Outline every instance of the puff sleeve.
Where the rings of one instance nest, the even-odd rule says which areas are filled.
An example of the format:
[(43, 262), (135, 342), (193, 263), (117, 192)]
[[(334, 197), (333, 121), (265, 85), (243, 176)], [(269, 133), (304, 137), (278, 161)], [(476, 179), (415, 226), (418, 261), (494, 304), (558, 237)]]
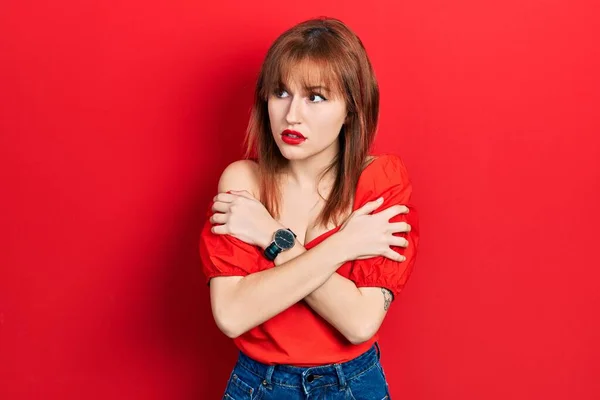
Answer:
[(259, 247), (248, 244), (230, 235), (219, 235), (211, 232), (212, 225), (209, 219), (213, 213), (212, 208), (213, 202), (211, 202), (206, 213), (206, 220), (202, 229), (199, 240), (199, 251), (202, 270), (208, 284), (211, 278), (219, 276), (245, 276), (268, 268), (272, 265), (262, 254)]
[(376, 166), (376, 169), (369, 174), (368, 181), (361, 184), (361, 189), (356, 196), (354, 210), (368, 202), (374, 200), (381, 196), (384, 197), (384, 203), (378, 210), (382, 210), (397, 204), (407, 205), (410, 213), (397, 215), (389, 221), (394, 222), (407, 222), (412, 228), (410, 232), (395, 233), (395, 235), (405, 237), (409, 243), (407, 247), (392, 246), (392, 249), (406, 257), (406, 261), (400, 262), (394, 261), (382, 256), (361, 260), (353, 260), (351, 267), (349, 277), (358, 287), (383, 287), (391, 291), (395, 297), (399, 294), (409, 278), (414, 267), (419, 241), (419, 225), (417, 209), (411, 202), (412, 186), (404, 164), (398, 156), (386, 155), (384, 160)]

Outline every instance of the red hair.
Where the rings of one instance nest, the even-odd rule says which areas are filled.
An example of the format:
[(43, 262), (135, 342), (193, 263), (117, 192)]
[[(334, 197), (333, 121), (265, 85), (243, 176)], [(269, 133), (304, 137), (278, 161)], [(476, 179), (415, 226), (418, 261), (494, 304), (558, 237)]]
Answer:
[[(288, 82), (294, 69), (302, 65), (301, 84), (305, 89), (316, 84), (323, 84), (331, 89), (332, 94), (345, 101), (348, 115), (339, 135), (340, 151), (329, 166), (323, 171), (321, 178), (332, 170), (335, 176), (334, 183), (322, 211), (316, 222), (325, 226), (332, 220), (338, 225), (341, 214), (352, 206), (356, 186), (375, 136), (379, 111), (379, 88), (364, 46), (358, 36), (339, 20), (330, 18), (318, 18), (301, 22), (286, 31), (276, 39), (269, 49), (261, 68), (256, 85), (254, 101), (246, 134), (246, 158), (256, 159), (260, 173), (260, 199), (275, 218), (279, 216), (280, 191), (278, 177), (288, 161), (280, 152), (272, 135), (268, 112), (268, 98)], [(319, 82), (311, 82), (311, 71), (317, 70)]]

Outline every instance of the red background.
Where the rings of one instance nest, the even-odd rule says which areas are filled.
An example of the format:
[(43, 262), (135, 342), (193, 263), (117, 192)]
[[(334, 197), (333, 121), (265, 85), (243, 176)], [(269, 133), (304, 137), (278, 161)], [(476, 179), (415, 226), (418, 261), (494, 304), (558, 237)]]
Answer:
[(237, 355), (232, 343), (215, 328), (200, 271), (196, 245), (205, 210), (223, 168), (242, 154), (241, 144), (259, 65), (270, 43), (287, 27), (313, 16), (326, 15), (342, 19), (360, 35), (371, 57), (381, 86), (382, 110), (376, 150), (399, 153), (409, 168), (421, 217), (422, 245), (414, 274), (382, 328), (382, 355), (393, 397), (407, 400), (600, 399), (600, 313), (598, 235), (600, 194), (599, 83), (600, 58), (597, 2), (590, 1), (438, 1), (400, 2), (324, 1), (243, 3), (229, 2), (154, 1), (86, 2), (4, 1), (0, 15), (0, 178), (2, 186), (0, 217), (0, 397), (4, 399), (218, 399)]

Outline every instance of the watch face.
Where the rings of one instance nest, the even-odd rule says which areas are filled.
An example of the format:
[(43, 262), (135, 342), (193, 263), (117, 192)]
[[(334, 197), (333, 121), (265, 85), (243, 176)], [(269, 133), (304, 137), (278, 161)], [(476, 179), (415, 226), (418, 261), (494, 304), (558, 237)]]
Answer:
[(276, 231), (274, 238), (275, 244), (283, 250), (289, 249), (293, 247), (295, 240), (293, 233), (288, 230), (284, 229), (279, 229), (281, 230)]

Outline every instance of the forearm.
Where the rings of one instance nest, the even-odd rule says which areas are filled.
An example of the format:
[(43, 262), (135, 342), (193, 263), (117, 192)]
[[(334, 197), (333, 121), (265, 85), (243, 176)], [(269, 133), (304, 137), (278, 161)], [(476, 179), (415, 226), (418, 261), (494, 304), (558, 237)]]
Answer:
[[(215, 318), (220, 327), (228, 336), (236, 337), (278, 314), (304, 298), (324, 283), (345, 261), (340, 255), (341, 241), (334, 235), (309, 251), (296, 246), (285, 253), (290, 257), (287, 261), (281, 262), (277, 267), (251, 274), (242, 278), (233, 285), (214, 291), (219, 294), (219, 298), (212, 301)], [(222, 282), (213, 282), (218, 285)]]
[(335, 273), (321, 286), (305, 298), (308, 305), (333, 326), (353, 344), (359, 344), (371, 338), (379, 328), (385, 315), (382, 296), (367, 296), (356, 286), (354, 282), (340, 275)]
[[(333, 326), (352, 343), (359, 343), (369, 339), (376, 331), (380, 325), (385, 315), (382, 297), (364, 296), (360, 289), (356, 287), (355, 283), (337, 273), (333, 273), (324, 283), (305, 297), (304, 299), (310, 307)], [(295, 247), (299, 248), (296, 253), (282, 252), (275, 260), (275, 265), (281, 265), (306, 252), (305, 248), (297, 243)]]

